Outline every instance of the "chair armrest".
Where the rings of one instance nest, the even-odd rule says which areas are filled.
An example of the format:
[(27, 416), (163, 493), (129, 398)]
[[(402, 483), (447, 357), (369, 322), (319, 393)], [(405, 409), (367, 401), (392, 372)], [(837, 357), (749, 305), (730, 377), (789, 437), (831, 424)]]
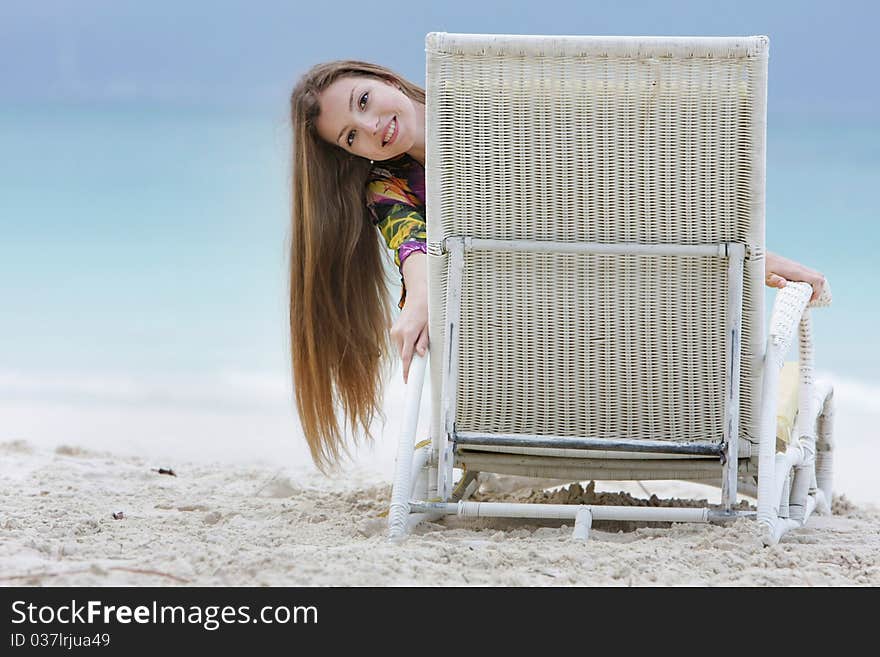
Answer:
[(780, 354), (779, 359), (783, 358), (791, 345), (802, 317), (812, 294), (812, 287), (806, 283), (789, 283), (776, 293), (768, 334), (768, 344), (778, 348)]
[(775, 426), (777, 406), (777, 389), (784, 358), (798, 332), (800, 345), (799, 356), (798, 415), (795, 431), (800, 449), (809, 450), (808, 460), (815, 457), (815, 433), (813, 428), (814, 408), (813, 353), (810, 308), (831, 305), (830, 287), (826, 282), (823, 291), (815, 302), (811, 303), (812, 287), (806, 282), (790, 282), (776, 294), (769, 327), (762, 387), (762, 408), (759, 453), (758, 520), (766, 529), (765, 545), (775, 543), (773, 531), (779, 521), (778, 517), (782, 477), (787, 476), (787, 471), (777, 473), (775, 458), (776, 437)]

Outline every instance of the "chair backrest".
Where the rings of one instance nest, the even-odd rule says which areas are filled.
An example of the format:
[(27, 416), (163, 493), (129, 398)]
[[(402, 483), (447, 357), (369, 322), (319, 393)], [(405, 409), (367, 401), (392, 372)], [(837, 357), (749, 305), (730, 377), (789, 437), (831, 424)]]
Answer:
[[(427, 35), (427, 193), (433, 434), (441, 433), (440, 411), (448, 256), (438, 254), (445, 237), (459, 235), (481, 238), (658, 245), (736, 242), (745, 245), (739, 420), (740, 436), (757, 443), (764, 334), (763, 285), (767, 38), (585, 37), (431, 34)], [(728, 309), (727, 265), (724, 258), (668, 256), (475, 252), (465, 255), (455, 422), (458, 431), (658, 440), (721, 440), (731, 346), (726, 324)]]

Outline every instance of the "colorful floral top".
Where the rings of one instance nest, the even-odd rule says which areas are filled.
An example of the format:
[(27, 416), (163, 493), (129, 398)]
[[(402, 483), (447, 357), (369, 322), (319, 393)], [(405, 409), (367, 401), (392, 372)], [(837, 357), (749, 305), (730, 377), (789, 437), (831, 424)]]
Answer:
[(405, 304), (406, 292), (402, 272), (403, 264), (408, 256), (415, 251), (427, 252), (427, 237), (425, 217), (425, 174), (423, 166), (405, 153), (395, 158), (374, 164), (366, 190), (366, 201), (374, 222), (389, 247), (395, 252), (394, 260), (401, 274), (402, 292), (398, 307), (402, 309)]

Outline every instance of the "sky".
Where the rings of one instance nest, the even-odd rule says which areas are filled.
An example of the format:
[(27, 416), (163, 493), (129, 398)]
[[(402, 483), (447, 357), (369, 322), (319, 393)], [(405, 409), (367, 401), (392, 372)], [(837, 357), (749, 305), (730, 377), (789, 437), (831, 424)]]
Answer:
[(159, 101), (167, 103), (268, 107), (286, 95), (299, 74), (318, 61), (356, 57), (390, 66), (416, 82), (424, 82), (424, 35), (431, 31), (525, 34), (655, 35), (770, 35), (770, 111), (810, 108), (810, 112), (867, 113), (878, 108), (878, 85), (867, 83), (874, 78), (874, 32), (880, 12), (877, 2), (850, 0), (839, 2), (748, 0), (733, 2), (678, 0), (662, 2), (616, 0), (598, 1), (451, 0), (384, 5), (360, 1), (304, 2), (297, 0), (231, 0), (195, 1), (167, 0), (3, 0), (0, 7), (0, 100), (16, 102), (39, 100), (72, 101)]

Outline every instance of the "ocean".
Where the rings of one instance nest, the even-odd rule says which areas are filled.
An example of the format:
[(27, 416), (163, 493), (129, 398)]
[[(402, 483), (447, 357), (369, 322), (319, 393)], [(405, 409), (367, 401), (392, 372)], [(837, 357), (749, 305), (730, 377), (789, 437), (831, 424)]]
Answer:
[[(9, 105), (0, 108), (0, 317), (0, 441), (18, 439), (49, 445), (67, 441), (132, 452), (147, 450), (173, 458), (286, 459), (309, 465), (291, 408), (286, 327), (286, 256), (288, 232), (290, 134), (284, 105), (264, 112), (165, 106)], [(835, 305), (814, 312), (817, 369), (834, 380), (838, 390), (841, 466), (855, 497), (879, 501), (864, 461), (877, 454), (875, 438), (880, 414), (880, 355), (869, 339), (880, 319), (880, 288), (872, 283), (877, 267), (872, 249), (880, 237), (875, 198), (880, 176), (880, 131), (874, 118), (771, 114), (768, 129), (767, 192), (767, 248), (824, 272), (832, 287)], [(389, 390), (389, 400), (402, 396), (399, 372)], [(378, 458), (384, 468), (393, 448)]]

